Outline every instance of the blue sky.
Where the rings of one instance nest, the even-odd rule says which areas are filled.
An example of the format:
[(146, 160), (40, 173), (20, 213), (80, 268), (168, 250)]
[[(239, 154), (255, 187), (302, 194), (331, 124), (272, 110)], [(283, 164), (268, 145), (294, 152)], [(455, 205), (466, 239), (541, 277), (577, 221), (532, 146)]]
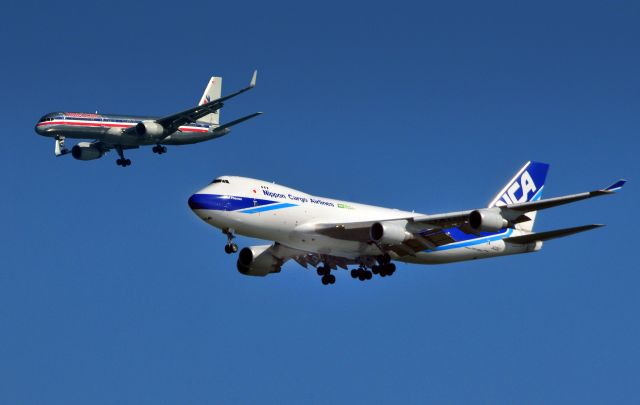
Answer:
[[(634, 2), (539, 2), (532, 4), (459, 2), (450, 3), (250, 2), (235, 5), (143, 2), (41, 4), (30, 2), (6, 5), (1, 31), (4, 138), (0, 289), (0, 403), (8, 403), (380, 403), (638, 403), (640, 375), (639, 275), (632, 235), (638, 226), (637, 162), (640, 95), (640, 7)], [(630, 182), (621, 194), (543, 212), (535, 225), (540, 230), (591, 223), (606, 223), (608, 227), (550, 243), (538, 254), (432, 267), (401, 264), (393, 277), (361, 283), (342, 273), (329, 289), (311, 272), (288, 263), (280, 274), (262, 279), (243, 277), (235, 269), (235, 258), (223, 254), (224, 236), (195, 217), (186, 204), (189, 195), (220, 174), (234, 174), (272, 180), (313, 194), (430, 213), (484, 206), (514, 172), (530, 158), (551, 163), (545, 196), (591, 190), (625, 176)], [(53, 141), (37, 136), (32, 128), (41, 114), (59, 110), (164, 115), (195, 104), (212, 73), (224, 76), (224, 92), (245, 86), (254, 67), (260, 70), (257, 89), (224, 106), (223, 122), (259, 110), (266, 114), (236, 128), (229, 136), (206, 144), (176, 148), (159, 157), (147, 149), (129, 152), (133, 166), (117, 168), (114, 153), (91, 163), (53, 157)], [(240, 237), (241, 246), (261, 243)]]

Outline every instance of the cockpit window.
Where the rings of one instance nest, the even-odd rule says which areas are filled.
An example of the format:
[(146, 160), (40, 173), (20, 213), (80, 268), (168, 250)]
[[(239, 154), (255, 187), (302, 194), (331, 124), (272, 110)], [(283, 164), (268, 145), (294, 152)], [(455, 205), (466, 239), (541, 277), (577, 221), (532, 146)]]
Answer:
[(211, 184), (218, 183), (224, 183), (229, 184), (229, 181), (225, 179), (214, 179)]

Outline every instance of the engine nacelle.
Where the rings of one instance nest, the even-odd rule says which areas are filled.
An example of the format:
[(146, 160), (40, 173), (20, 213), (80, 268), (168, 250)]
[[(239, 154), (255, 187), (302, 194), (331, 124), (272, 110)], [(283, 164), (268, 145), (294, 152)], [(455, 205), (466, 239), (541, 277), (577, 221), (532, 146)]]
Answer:
[(500, 210), (495, 208), (491, 209), (473, 210), (469, 216), (469, 223), (472, 229), (479, 231), (494, 232), (507, 227), (510, 223), (500, 214)]
[(81, 142), (71, 148), (71, 153), (74, 158), (78, 160), (92, 160), (97, 159), (103, 156), (104, 152), (90, 143), (88, 142)]
[(258, 246), (245, 247), (240, 251), (237, 263), (237, 269), (242, 274), (252, 276), (266, 276), (267, 274), (280, 272), (282, 264), (280, 260), (274, 257), (271, 253), (266, 251), (272, 246), (268, 245)]
[(153, 121), (143, 121), (138, 123), (135, 127), (136, 133), (140, 136), (142, 136), (155, 139), (160, 138), (160, 139), (165, 137), (165, 128), (161, 125)]
[(388, 244), (400, 244), (412, 237), (411, 233), (407, 232), (406, 227), (406, 221), (402, 221), (400, 222), (377, 222), (372, 225), (369, 232), (371, 240), (379, 243)]

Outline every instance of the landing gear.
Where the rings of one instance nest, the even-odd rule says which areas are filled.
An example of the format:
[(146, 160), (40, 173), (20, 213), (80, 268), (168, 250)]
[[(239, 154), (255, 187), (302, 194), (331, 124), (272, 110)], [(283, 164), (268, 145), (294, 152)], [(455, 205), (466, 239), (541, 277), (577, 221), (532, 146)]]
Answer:
[(392, 276), (396, 269), (396, 267), (394, 263), (388, 263), (379, 266), (375, 266), (373, 267), (378, 267), (378, 273), (381, 277)]
[(163, 146), (159, 144), (152, 148), (153, 153), (162, 154), (167, 152), (167, 150), (166, 146)]
[(336, 279), (335, 275), (329, 274), (327, 274), (322, 277), (321, 281), (323, 285), (334, 284), (336, 280)]
[(356, 278), (357, 278), (361, 281), (369, 280), (372, 279), (373, 275), (372, 271), (367, 270), (365, 266), (361, 266), (357, 269), (355, 269), (351, 270), (351, 277), (355, 279)]
[(238, 246), (234, 243), (228, 243), (230, 244), (226, 244), (224, 249), (227, 254), (232, 254), (237, 252), (238, 250)]
[(120, 158), (116, 160), (116, 164), (119, 166), (126, 167), (131, 165), (131, 160), (129, 159), (125, 159), (123, 151), (122, 146), (116, 144), (115, 148)]
[(352, 278), (357, 279), (361, 281), (370, 280), (373, 278), (373, 275), (378, 275), (384, 277), (392, 275), (395, 271), (396, 267), (394, 263), (391, 263), (391, 257), (387, 254), (383, 255), (376, 258), (378, 264), (374, 264), (369, 270), (365, 264), (361, 264), (358, 269), (352, 269), (350, 273)]
[(233, 230), (229, 229), (223, 230), (227, 237), (227, 244), (226, 244), (224, 249), (226, 254), (232, 254), (237, 252), (238, 250), (238, 246), (234, 243), (233, 242), (234, 235), (233, 234)]
[(325, 265), (323, 266), (317, 267), (316, 271), (319, 276), (322, 276), (321, 281), (323, 285), (334, 284), (336, 280), (336, 279), (335, 275), (331, 274), (330, 273), (331, 269), (329, 266)]
[(55, 138), (55, 146), (54, 150), (55, 156), (61, 156), (69, 153), (70, 152), (65, 146), (65, 137), (58, 134)]
[(387, 254), (376, 258), (379, 264), (380, 265), (374, 265), (372, 269), (374, 274), (378, 274), (382, 277), (390, 276), (395, 272), (396, 268), (395, 264), (391, 262), (391, 257)]

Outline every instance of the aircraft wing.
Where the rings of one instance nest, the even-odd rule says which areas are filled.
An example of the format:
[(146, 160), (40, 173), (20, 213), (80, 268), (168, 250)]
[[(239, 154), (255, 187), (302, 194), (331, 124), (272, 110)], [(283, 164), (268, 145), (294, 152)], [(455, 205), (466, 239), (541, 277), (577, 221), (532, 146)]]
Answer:
[[(361, 262), (353, 259), (337, 256), (310, 252), (297, 249), (279, 243), (275, 243), (270, 246), (257, 246), (260, 252), (254, 259), (257, 262), (266, 258), (268, 263), (272, 263), (271, 259), (275, 259), (272, 266), (266, 267), (261, 271), (251, 273), (251, 275), (258, 276), (265, 276), (270, 273), (276, 273), (280, 272), (282, 265), (288, 261), (293, 260), (303, 267), (308, 269), (310, 267), (316, 268), (319, 266), (327, 266), (332, 269), (341, 268), (347, 270), (349, 265), (358, 264)], [(239, 260), (242, 260), (242, 252)]]
[(237, 96), (255, 87), (257, 76), (257, 69), (253, 74), (250, 84), (246, 87), (233, 93), (211, 101), (207, 103), (170, 115), (156, 119), (155, 122), (156, 122), (164, 127), (168, 133), (174, 132), (181, 126), (191, 122), (194, 122), (201, 118), (218, 110), (223, 107), (225, 101)]
[(119, 145), (107, 143), (103, 141), (99, 141), (97, 140), (90, 143), (92, 147), (94, 147), (98, 149), (103, 153), (109, 152), (110, 150), (115, 149), (118, 145), (121, 149), (126, 150), (133, 149), (137, 149), (140, 147), (136, 145)]
[[(496, 208), (504, 218), (513, 223), (523, 222), (530, 219), (525, 215), (527, 212), (538, 211), (594, 197), (612, 194), (623, 187), (626, 181), (621, 179), (606, 188), (587, 192), (541, 200), (510, 204), (504, 205)], [(460, 226), (468, 223), (470, 213), (477, 210), (470, 210), (446, 214), (426, 215), (412, 218), (413, 222), (440, 227), (449, 226)]]
[[(619, 180), (610, 186), (603, 189), (582, 193), (529, 202), (510, 204), (493, 208), (486, 208), (431, 215), (422, 215), (381, 220), (334, 223), (323, 223), (315, 225), (315, 232), (337, 239), (372, 243), (370, 232), (375, 223), (388, 224), (394, 223), (403, 227), (412, 236), (399, 245), (385, 246), (388, 250), (392, 250), (401, 255), (411, 255), (420, 250), (429, 249), (448, 244), (455, 241), (445, 228), (457, 228), (466, 233), (477, 233), (469, 224), (470, 214), (475, 211), (488, 210), (497, 210), (502, 217), (509, 221), (510, 227), (517, 223), (528, 221), (527, 212), (542, 210), (594, 197), (611, 194), (623, 187), (625, 180)], [(552, 238), (549, 234), (546, 239)]]

